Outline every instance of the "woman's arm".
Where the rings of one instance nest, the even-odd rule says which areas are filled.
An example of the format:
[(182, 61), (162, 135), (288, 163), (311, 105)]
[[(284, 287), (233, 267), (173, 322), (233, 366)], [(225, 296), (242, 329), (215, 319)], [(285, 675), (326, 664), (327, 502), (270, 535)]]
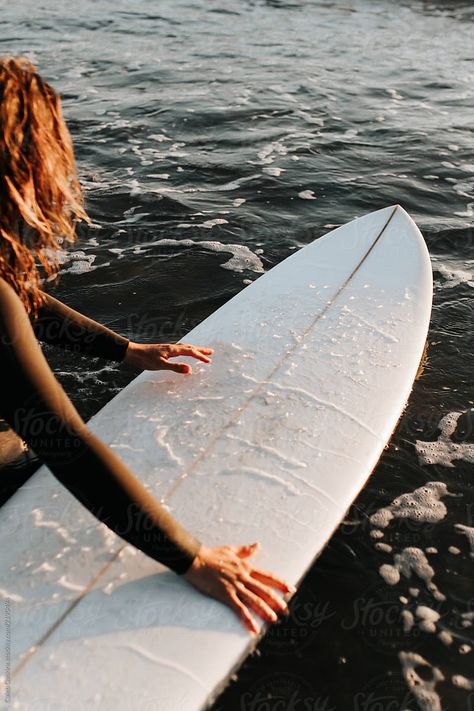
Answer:
[(67, 306), (57, 299), (42, 291), (45, 300), (32, 324), (35, 335), (41, 341), (51, 344), (60, 346), (68, 350), (76, 351), (120, 362), (123, 361), (129, 344), (129, 340), (97, 322)]
[(168, 359), (180, 356), (190, 356), (207, 363), (211, 362), (209, 355), (213, 353), (212, 349), (193, 346), (189, 344), (140, 344), (132, 342), (108, 328), (69, 307), (50, 295), (43, 292), (45, 300), (32, 324), (35, 335), (41, 341), (75, 351), (119, 362), (126, 362), (135, 367), (144, 370), (168, 369), (185, 374), (191, 374), (191, 365), (180, 362), (173, 362)]
[(256, 552), (258, 545), (206, 547), (180, 525), (148, 492), (114, 453), (89, 431), (51, 371), (38, 344), (28, 317), (19, 297), (5, 281), (0, 278), (0, 413), (15, 431), (28, 443), (65, 487), (98, 518), (124, 539), (154, 559), (161, 562), (179, 574), (200, 591), (221, 601), (235, 611), (246, 628), (254, 633), (259, 630), (249, 610), (274, 623), (278, 613), (288, 614), (288, 606), (272, 588), (288, 593), (293, 589), (273, 574), (253, 567), (246, 559)]
[(151, 557), (163, 563), (179, 574), (184, 573), (192, 563), (201, 544), (172, 517), (133, 475), (114, 452), (89, 431), (51, 371), (37, 342), (27, 315), (19, 298), (11, 287), (0, 278), (0, 413), (14, 430), (25, 440), (59, 480), (88, 509), (115, 532)]

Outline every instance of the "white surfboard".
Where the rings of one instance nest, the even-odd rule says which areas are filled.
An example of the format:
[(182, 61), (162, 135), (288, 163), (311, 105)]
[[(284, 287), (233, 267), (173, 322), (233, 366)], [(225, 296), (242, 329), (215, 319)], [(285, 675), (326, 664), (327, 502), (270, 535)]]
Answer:
[[(182, 341), (215, 348), (212, 366), (192, 362), (194, 373), (188, 377), (165, 371), (142, 373), (91, 420), (90, 428), (113, 448), (159, 499), (165, 502), (175, 517), (207, 545), (261, 542), (261, 550), (251, 561), (296, 585), (329, 539), (374, 468), (406, 404), (421, 359), (428, 328), (432, 298), (432, 275), (428, 251), (417, 226), (400, 206), (391, 206), (350, 222), (306, 246), (256, 280), (184, 337)], [(195, 591), (187, 582), (109, 532), (44, 467), (0, 510), (1, 594), (9, 599), (13, 622), (11, 699), (22, 710), (192, 711), (206, 709), (255, 644), (231, 609)]]

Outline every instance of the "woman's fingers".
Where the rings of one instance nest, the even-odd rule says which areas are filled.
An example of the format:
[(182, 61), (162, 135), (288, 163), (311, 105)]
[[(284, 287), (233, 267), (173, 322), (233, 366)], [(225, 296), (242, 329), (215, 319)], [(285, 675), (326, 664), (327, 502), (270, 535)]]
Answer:
[(276, 622), (278, 618), (277, 614), (265, 600), (257, 594), (247, 588), (245, 583), (236, 580), (234, 584), (240, 598), (250, 605), (250, 607), (264, 619), (271, 622)]
[(235, 590), (230, 590), (228, 594), (229, 596), (226, 602), (237, 614), (243, 622), (245, 628), (249, 629), (252, 633), (256, 634), (258, 631), (258, 627), (247, 607), (239, 598)]
[(246, 628), (255, 633), (259, 630), (250, 612), (255, 612), (268, 622), (278, 622), (278, 613), (288, 614), (288, 605), (270, 586), (277, 588), (283, 592), (294, 592), (295, 589), (271, 573), (253, 568), (245, 559), (254, 553), (260, 545), (258, 541), (250, 545), (236, 546), (227, 545), (210, 548), (202, 546), (195, 560), (185, 574), (186, 579), (203, 593), (216, 598), (231, 607), (240, 617)]
[(197, 359), (203, 362), (208, 363), (212, 362), (209, 356), (214, 352), (212, 348), (194, 346), (190, 344), (168, 344), (161, 347), (161, 365), (163, 369), (167, 369), (182, 373), (188, 374), (192, 372), (191, 366), (187, 364), (170, 362), (168, 359), (180, 356), (189, 356)]
[(214, 352), (212, 348), (199, 347), (188, 344), (177, 344), (176, 348), (178, 349), (175, 355), (187, 355), (195, 358), (207, 363), (211, 362), (211, 360), (208, 356)]
[[(249, 574), (257, 580), (268, 585), (275, 587), (285, 593), (291, 592), (295, 592), (295, 588), (273, 574), (269, 572), (265, 571), (249, 566), (248, 570)], [(249, 545), (245, 545), (235, 548), (234, 549), (236, 554), (241, 558), (249, 557), (255, 553), (261, 545), (258, 541)]]
[(270, 607), (274, 610), (284, 614), (288, 614), (288, 606), (285, 600), (281, 599), (272, 589), (254, 579), (248, 574), (246, 575), (241, 575), (241, 581), (243, 582), (247, 589), (254, 593), (264, 600), (267, 604)]
[(295, 592), (296, 588), (294, 586), (290, 585), (270, 572), (261, 570), (253, 567), (249, 571), (250, 575), (257, 580), (267, 585), (270, 585), (280, 590), (285, 593), (291, 592), (291, 593)]
[(234, 548), (235, 552), (240, 558), (244, 558), (249, 557), (255, 553), (258, 549), (261, 544), (257, 541), (249, 545), (245, 545)]
[(177, 362), (171, 362), (163, 358), (161, 368), (174, 371), (180, 373), (189, 374), (193, 371), (189, 364)]
[(192, 372), (191, 366), (184, 363), (174, 363), (169, 361), (170, 358), (175, 358), (181, 356), (190, 356), (206, 363), (212, 363), (210, 355), (214, 352), (212, 348), (194, 346), (190, 344), (143, 344), (129, 343), (125, 359), (129, 363), (134, 366), (146, 370), (153, 370), (166, 369), (175, 371), (181, 373), (188, 374)]

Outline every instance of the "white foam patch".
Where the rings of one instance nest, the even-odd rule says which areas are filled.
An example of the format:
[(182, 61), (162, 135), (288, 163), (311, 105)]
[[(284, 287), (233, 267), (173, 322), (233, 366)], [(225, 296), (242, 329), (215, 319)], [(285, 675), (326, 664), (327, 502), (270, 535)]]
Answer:
[(431, 633), (436, 633), (436, 623), (440, 617), (439, 613), (429, 607), (422, 605), (417, 606), (415, 613), (419, 620), (419, 626), (423, 631)]
[(389, 545), (385, 543), (379, 542), (377, 542), (374, 547), (375, 549), (380, 551), (382, 552), (391, 553), (392, 551), (392, 546)]
[[(90, 272), (102, 266), (107, 266), (106, 264), (98, 265), (93, 265), (97, 256), (93, 254), (87, 254), (81, 250), (70, 252), (62, 249), (54, 250), (47, 248), (42, 251), (48, 260), (52, 264), (56, 261), (59, 266), (59, 273), (62, 274), (68, 273), (81, 274)], [(55, 277), (48, 277), (46, 281), (50, 280)]]
[(447, 467), (454, 467), (453, 462), (457, 460), (463, 460), (474, 464), (474, 445), (469, 443), (456, 443), (451, 440), (451, 435), (455, 432), (458, 420), (463, 413), (461, 412), (451, 412), (443, 417), (438, 426), (440, 430), (440, 434), (437, 441), (433, 442), (425, 442), (417, 440), (415, 446), (418, 456), (421, 465), (438, 464)]
[(455, 211), (453, 214), (457, 216), (465, 218), (469, 218), (469, 219), (474, 217), (474, 202), (470, 202), (467, 206), (465, 211)]
[(153, 245), (176, 246), (188, 247), (191, 246), (196, 246), (216, 252), (230, 253), (232, 256), (229, 260), (221, 265), (223, 268), (238, 272), (244, 271), (244, 269), (260, 273), (264, 272), (263, 264), (259, 257), (246, 246), (238, 244), (226, 244), (216, 241), (198, 241), (190, 239), (180, 239), (165, 238), (152, 243)]
[(399, 94), (397, 90), (395, 89), (387, 89), (386, 91), (388, 92), (393, 99), (398, 101), (404, 99), (403, 95)]
[(179, 228), (189, 228), (198, 227), (207, 229), (211, 229), (216, 226), (224, 224), (228, 224), (228, 220), (221, 218), (217, 218), (200, 223), (181, 223), (176, 226)]
[(123, 254), (126, 250), (126, 248), (115, 247), (113, 248), (109, 248), (108, 250), (109, 252), (117, 255), (118, 259), (120, 259), (124, 257), (124, 254)]
[(370, 531), (370, 536), (375, 539), (379, 539), (384, 537), (384, 533), (382, 531), (375, 529)]
[[(436, 684), (444, 680), (444, 676), (438, 668), (433, 666), (420, 655), (413, 652), (405, 652), (401, 651), (398, 656), (402, 667), (402, 672), (409, 689), (417, 701), (419, 708), (423, 711), (442, 711), (441, 701), (439, 696), (436, 691)], [(431, 679), (426, 679), (422, 677), (417, 673), (416, 668), (422, 666), (431, 670)]]
[(386, 528), (393, 519), (411, 519), (423, 522), (435, 523), (441, 520), (446, 516), (447, 510), (445, 505), (440, 499), (444, 496), (449, 495), (446, 484), (441, 482), (428, 482), (427, 484), (417, 489), (411, 493), (406, 493), (394, 499), (388, 507), (383, 507), (370, 517), (370, 523), (378, 528)]
[(314, 191), (310, 190), (306, 190), (298, 193), (298, 197), (301, 199), (309, 200), (313, 200), (317, 199), (315, 195), (314, 196)]
[(149, 138), (155, 141), (160, 142), (171, 141), (172, 139), (163, 134), (151, 134), (150, 133)]
[(399, 569), (395, 566), (389, 564), (385, 564), (379, 567), (379, 573), (386, 583), (390, 585), (396, 585), (400, 580), (400, 573)]
[(474, 527), (469, 527), (465, 525), (461, 524), (455, 524), (455, 529), (466, 536), (470, 545), (470, 556), (474, 558)]
[(261, 163), (266, 164), (272, 163), (275, 159), (277, 155), (282, 156), (287, 155), (287, 149), (281, 142), (277, 141), (266, 145), (257, 153), (258, 157)]
[(453, 675), (451, 680), (452, 680), (453, 685), (464, 690), (474, 690), (474, 679), (468, 679), (461, 675)]
[(456, 287), (464, 283), (474, 289), (474, 263), (472, 259), (462, 263), (455, 260), (444, 260), (438, 264), (435, 259), (433, 265), (433, 270), (441, 275), (443, 282), (437, 282), (436, 286), (441, 289), (446, 289)]
[(407, 547), (394, 556), (394, 561), (392, 565), (388, 564), (382, 565), (378, 571), (387, 584), (393, 585), (398, 583), (402, 574), (405, 578), (411, 578), (413, 573), (425, 582), (427, 588), (436, 600), (446, 600), (445, 595), (439, 591), (433, 580), (435, 572), (429, 564), (424, 552), (420, 549), (415, 547)]
[(281, 173), (285, 172), (285, 169), (274, 166), (267, 166), (263, 168), (262, 172), (263, 172), (271, 176), (278, 177), (282, 174)]
[(410, 632), (413, 627), (415, 623), (413, 614), (409, 611), (407, 610), (403, 610), (401, 614), (403, 625), (403, 629), (406, 634)]
[(453, 641), (453, 637), (452, 634), (445, 630), (442, 631), (438, 633), (438, 637), (442, 643), (446, 645), (447, 646), (451, 645)]
[(461, 614), (462, 620), (461, 624), (463, 628), (467, 628), (471, 627), (474, 619), (474, 611), (470, 611)]

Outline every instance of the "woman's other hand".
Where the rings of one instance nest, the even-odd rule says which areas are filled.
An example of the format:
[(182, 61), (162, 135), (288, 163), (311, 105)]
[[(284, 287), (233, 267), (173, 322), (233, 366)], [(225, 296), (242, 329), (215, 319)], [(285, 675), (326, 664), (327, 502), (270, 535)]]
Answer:
[(227, 605), (236, 612), (246, 629), (255, 635), (258, 631), (258, 627), (250, 612), (251, 609), (267, 621), (276, 622), (279, 614), (288, 615), (288, 607), (286, 601), (279, 596), (272, 587), (284, 593), (294, 592), (295, 588), (291, 586), (271, 573), (255, 568), (245, 560), (256, 552), (259, 542), (249, 545), (236, 547), (226, 546), (211, 548), (202, 546), (190, 567), (183, 575), (189, 582), (201, 592), (215, 598)]
[(214, 352), (212, 348), (194, 346), (194, 345), (181, 343), (177, 344), (141, 344), (130, 342), (127, 348), (124, 361), (142, 370), (158, 370), (163, 369), (172, 370), (179, 373), (189, 374), (193, 371), (189, 364), (181, 362), (173, 362), (168, 359), (182, 356), (188, 356), (193, 357), (205, 363), (211, 363), (210, 355)]

